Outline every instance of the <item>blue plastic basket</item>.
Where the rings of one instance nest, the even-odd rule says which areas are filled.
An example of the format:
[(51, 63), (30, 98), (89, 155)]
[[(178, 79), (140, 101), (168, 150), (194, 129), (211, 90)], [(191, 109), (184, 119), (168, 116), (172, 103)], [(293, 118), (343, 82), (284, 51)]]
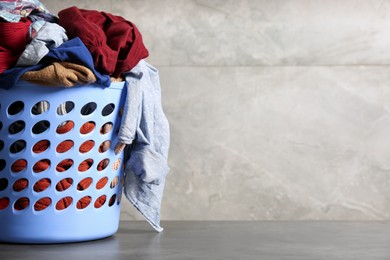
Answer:
[[(121, 122), (120, 111), (124, 103), (125, 89), (122, 83), (113, 83), (108, 89), (97, 85), (91, 85), (68, 88), (46, 87), (22, 82), (9, 90), (0, 90), (0, 241), (15, 243), (60, 243), (92, 240), (111, 236), (118, 230), (120, 214), (120, 202), (123, 184), (123, 153), (116, 155), (113, 150), (117, 140), (117, 133)], [(57, 133), (57, 127), (71, 121), (75, 124), (69, 132), (61, 134)], [(63, 140), (73, 142), (73, 146), (67, 152), (57, 151)], [(95, 144), (90, 151), (83, 153), (78, 148), (86, 141), (91, 141)], [(57, 171), (63, 160), (73, 160), (72, 166), (65, 171)], [(80, 128), (87, 123), (96, 125), (91, 132), (82, 134)], [(38, 163), (43, 161), (50, 166), (47, 170), (36, 172)], [(100, 144), (108, 140), (112, 143), (107, 151), (99, 150)], [(35, 149), (37, 144), (42, 143), (50, 144), (45, 151)], [(113, 125), (112, 130), (106, 133), (100, 129), (107, 123)], [(88, 160), (90, 168), (80, 170), (79, 165)], [(71, 186), (67, 188), (60, 185), (65, 178)], [(20, 159), (28, 165), (21, 169), (15, 165), (21, 166)], [(104, 160), (106, 167), (97, 168)], [(37, 109), (42, 104), (46, 105), (46, 109)], [(41, 183), (51, 184), (45, 189)], [(58, 110), (60, 106), (65, 109), (65, 113)], [(80, 185), (86, 181), (90, 186)]]

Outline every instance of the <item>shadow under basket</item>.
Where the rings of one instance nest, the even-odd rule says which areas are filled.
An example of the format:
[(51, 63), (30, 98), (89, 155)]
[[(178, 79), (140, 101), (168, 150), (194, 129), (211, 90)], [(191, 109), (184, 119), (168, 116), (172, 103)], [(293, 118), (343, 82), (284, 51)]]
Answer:
[(121, 112), (124, 104), (125, 92), (124, 83), (114, 83), (109, 87), (105, 88), (99, 85), (78, 86), (70, 88), (64, 88), (40, 86), (28, 83), (22, 81), (10, 90), (0, 89), (0, 241), (12, 243), (61, 243), (94, 240), (110, 236), (117, 232), (119, 225), (120, 211), (123, 183), (123, 152), (115, 156), (114, 150), (121, 121)]

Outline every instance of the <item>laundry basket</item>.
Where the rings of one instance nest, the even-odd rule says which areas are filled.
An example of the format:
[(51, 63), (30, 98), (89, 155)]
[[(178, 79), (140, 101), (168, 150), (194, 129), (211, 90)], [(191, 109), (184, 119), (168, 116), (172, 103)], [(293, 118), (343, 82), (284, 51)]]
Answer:
[(109, 87), (105, 88), (99, 85), (78, 86), (70, 88), (40, 86), (20, 81), (18, 85), (9, 90), (0, 89), (0, 241), (15, 243), (55, 243), (74, 242), (98, 239), (112, 235), (118, 230), (123, 179), (123, 152), (115, 156), (114, 147), (117, 142), (117, 135), (121, 120), (120, 114), (126, 91), (122, 83), (114, 83)]

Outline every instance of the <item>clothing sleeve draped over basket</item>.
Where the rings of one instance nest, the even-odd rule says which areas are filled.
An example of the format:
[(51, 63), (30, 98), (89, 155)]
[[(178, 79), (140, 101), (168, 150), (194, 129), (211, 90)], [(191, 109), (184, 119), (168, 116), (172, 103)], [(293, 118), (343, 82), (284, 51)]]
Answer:
[(160, 224), (160, 210), (166, 175), (169, 170), (167, 162), (170, 138), (169, 133), (169, 124), (163, 112), (161, 102), (161, 92), (158, 71), (144, 60), (142, 60), (130, 72), (125, 74), (126, 78), (126, 84), (128, 89), (122, 122), (118, 137), (120, 141), (127, 144), (131, 144), (127, 149), (127, 161), (125, 167), (125, 182), (124, 191), (126, 196), (130, 201), (143, 215), (148, 222), (158, 231), (162, 231)]

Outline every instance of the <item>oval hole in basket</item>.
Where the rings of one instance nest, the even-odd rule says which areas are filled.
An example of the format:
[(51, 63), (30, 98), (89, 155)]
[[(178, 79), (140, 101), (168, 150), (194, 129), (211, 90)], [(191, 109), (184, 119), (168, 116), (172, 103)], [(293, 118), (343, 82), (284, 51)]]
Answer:
[(65, 197), (59, 200), (56, 204), (56, 209), (60, 211), (61, 210), (63, 210), (67, 208), (72, 204), (73, 200), (73, 198), (69, 196), (68, 196), (66, 197)]
[(57, 107), (57, 114), (60, 115), (65, 115), (71, 112), (73, 109), (75, 105), (74, 104), (72, 101), (67, 101), (61, 104)]
[(11, 168), (12, 172), (17, 173), (23, 171), (27, 166), (27, 160), (23, 159), (20, 159), (16, 161), (12, 164)]
[(1, 178), (0, 181), (0, 191), (1, 191), (5, 190), (8, 186), (8, 179), (4, 178)]
[(0, 152), (4, 147), (4, 143), (1, 139), (0, 142)]
[(23, 111), (24, 107), (24, 103), (21, 101), (15, 101), (17, 102), (13, 102), (8, 108), (8, 114), (11, 115), (15, 115)]
[(39, 102), (38, 102), (32, 107), (31, 112), (34, 115), (39, 115), (44, 113), (48, 111), (50, 107), (49, 101), (43, 100)]
[(102, 110), (102, 116), (107, 116), (111, 114), (112, 114), (113, 110), (114, 112), (115, 106), (113, 103), (109, 103), (111, 104), (107, 104)]
[(73, 163), (73, 160), (71, 159), (65, 159), (61, 161), (56, 167), (56, 171), (60, 172), (64, 172), (68, 170), (72, 167)]
[(48, 140), (41, 140), (39, 141), (35, 144), (34, 145), (32, 149), (34, 153), (40, 153), (46, 151), (50, 146), (50, 141)]
[(74, 122), (70, 120), (66, 120), (68, 121), (65, 121), (59, 124), (56, 129), (56, 133), (59, 134), (65, 134), (71, 131), (74, 127)]
[(82, 198), (77, 202), (76, 207), (79, 209), (83, 209), (87, 207), (88, 207), (89, 203), (90, 205), (91, 200), (91, 196), (86, 196)]
[(44, 178), (39, 180), (34, 184), (33, 189), (36, 192), (41, 192), (45, 190), (50, 187), (51, 183), (51, 180), (48, 178)]
[(108, 204), (110, 207), (113, 206), (116, 200), (116, 194), (113, 194), (110, 199), (109, 202), (109, 204)]
[(110, 184), (110, 188), (112, 189), (115, 188), (118, 183), (119, 177), (117, 176), (115, 176), (112, 180)]
[(88, 140), (86, 141), (80, 145), (79, 150), (80, 153), (86, 153), (93, 149), (95, 142), (92, 140)]
[(121, 201), (122, 197), (122, 193), (119, 193), (117, 201), (117, 205), (119, 205)]
[(56, 152), (59, 153), (64, 153), (68, 151), (72, 148), (73, 148), (74, 144), (75, 143), (71, 140), (66, 140), (62, 142), (56, 147)]
[(12, 134), (16, 134), (24, 130), (25, 128), (25, 122), (21, 120), (19, 120), (14, 122), (9, 126), (8, 130), (9, 134), (14, 135)]
[(34, 210), (36, 211), (40, 211), (44, 210), (50, 206), (52, 201), (51, 202), (51, 198), (47, 197), (46, 197), (39, 199), (34, 205)]
[(38, 134), (37, 135), (42, 133), (46, 131), (50, 128), (50, 122), (46, 120), (42, 120), (38, 122), (33, 126), (32, 131), (34, 134)]
[(96, 109), (97, 105), (95, 102), (90, 102), (86, 104), (82, 107), (81, 112), (80, 110), (81, 115), (85, 115), (84, 116), (92, 114)]
[(61, 180), (56, 184), (56, 190), (62, 192), (60, 191), (64, 191), (71, 187), (73, 183), (73, 179), (71, 178), (65, 178)]
[(6, 164), (6, 161), (4, 159), (0, 159), (0, 171), (1, 171), (5, 168)]
[(101, 160), (98, 165), (97, 168), (98, 171), (102, 171), (102, 170), (106, 169), (109, 164), (110, 160), (107, 158), (102, 160)]
[(78, 167), (78, 171), (83, 172), (87, 171), (88, 170), (92, 167), (93, 163), (93, 159), (89, 158), (90, 159), (87, 159), (80, 163), (80, 165)]
[(102, 177), (96, 184), (96, 189), (99, 189), (97, 190), (104, 188), (108, 181), (108, 178), (106, 177)]
[(106, 201), (106, 197), (107, 199), (106, 195), (102, 195), (96, 199), (94, 205), (95, 208), (99, 208), (103, 206)]
[(121, 164), (121, 159), (119, 158), (113, 163), (112, 168), (112, 170), (118, 170), (120, 168)]
[(8, 207), (8, 206), (10, 202), (10, 201), (8, 197), (2, 197), (4, 198), (0, 198), (0, 210), (2, 210)]
[(103, 153), (110, 149), (111, 143), (111, 141), (110, 140), (106, 140), (104, 141), (100, 144), (99, 149), (98, 148), (99, 153)]
[(14, 154), (17, 153), (21, 152), (22, 151), (26, 148), (26, 141), (22, 140), (18, 140), (13, 143), (12, 144), (10, 147), (10, 153)]
[(14, 209), (19, 211), (22, 210), (26, 209), (29, 206), (30, 202), (29, 198), (25, 197), (23, 197), (19, 199), (15, 202), (14, 207)]
[(85, 190), (89, 188), (93, 181), (92, 178), (88, 177), (80, 181), (77, 185), (77, 190), (81, 191)]
[(108, 122), (104, 124), (103, 124), (101, 128), (100, 129), (100, 134), (107, 134), (112, 131), (113, 126), (112, 122)]
[(34, 173), (38, 173), (42, 172), (46, 170), (50, 167), (51, 163), (52, 162), (48, 159), (43, 159), (35, 163), (33, 167), (33, 171)]
[(87, 134), (91, 133), (94, 130), (95, 126), (95, 122), (91, 121), (84, 123), (80, 128), (80, 133), (84, 135)]
[(19, 192), (27, 188), (28, 187), (28, 183), (29, 183), (27, 179), (25, 178), (21, 178), (23, 179), (19, 179), (15, 181), (12, 187), (13, 191), (18, 192)]

